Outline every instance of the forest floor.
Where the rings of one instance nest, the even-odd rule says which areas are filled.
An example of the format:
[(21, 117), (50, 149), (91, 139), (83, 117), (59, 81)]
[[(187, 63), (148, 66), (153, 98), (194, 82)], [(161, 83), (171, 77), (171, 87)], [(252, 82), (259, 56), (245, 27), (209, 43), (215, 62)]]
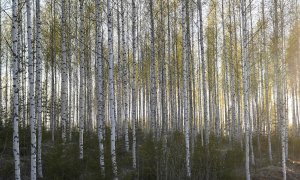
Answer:
[[(185, 179), (185, 159), (184, 136), (180, 133), (174, 133), (168, 141), (168, 152), (165, 158), (162, 152), (161, 142), (153, 142), (151, 137), (147, 137), (139, 130), (137, 140), (138, 140), (137, 163), (138, 169), (135, 171), (131, 168), (132, 160), (131, 152), (125, 152), (123, 137), (117, 141), (117, 158), (119, 179), (157, 179), (157, 177), (162, 177), (159, 179)], [(104, 179), (99, 170), (99, 156), (97, 135), (93, 133), (86, 133), (84, 137), (84, 159), (79, 161), (78, 133), (74, 133), (71, 141), (64, 145), (58, 139), (54, 144), (51, 140), (51, 136), (49, 132), (43, 132), (43, 148), (42, 155), (44, 180), (49, 180), (62, 179), (71, 180), (82, 179), (87, 180), (100, 179)], [(244, 160), (244, 153), (239, 145), (235, 146), (230, 146), (225, 138), (217, 144), (212, 137), (210, 148), (210, 156), (206, 156), (205, 151), (200, 142), (195, 143), (193, 152), (191, 157), (192, 171), (192, 179), (205, 179), (220, 180), (236, 180), (245, 179)], [(275, 137), (272, 139), (273, 161), (272, 166), (268, 161), (267, 144), (265, 139), (261, 138), (261, 148), (258, 152), (257, 141), (253, 142), (255, 161), (255, 165), (251, 167), (251, 175), (253, 180), (281, 180), (282, 176), (280, 156), (280, 143)], [(12, 149), (12, 129), (0, 129), (0, 180), (7, 180), (14, 179), (14, 169)], [(299, 139), (295, 142), (291, 140), (289, 143), (289, 158), (287, 162), (287, 180), (300, 180), (300, 143)], [(23, 179), (30, 179), (30, 138), (29, 129), (20, 129), (20, 136), (21, 174)], [(110, 156), (110, 151), (109, 128), (106, 132), (105, 149), (105, 179), (112, 179)], [(167, 158), (167, 168), (164, 167), (163, 159)], [(60, 137), (59, 131), (56, 137)], [(162, 178), (167, 176), (169, 178)]]
[[(265, 167), (261, 168), (254, 174), (253, 175), (253, 180), (281, 180), (282, 178), (282, 169), (280, 165), (280, 163), (278, 163), (278, 164)], [(287, 165), (287, 179), (290, 180), (299, 180), (300, 178), (300, 162), (299, 160), (297, 161), (289, 159), (288, 158)]]

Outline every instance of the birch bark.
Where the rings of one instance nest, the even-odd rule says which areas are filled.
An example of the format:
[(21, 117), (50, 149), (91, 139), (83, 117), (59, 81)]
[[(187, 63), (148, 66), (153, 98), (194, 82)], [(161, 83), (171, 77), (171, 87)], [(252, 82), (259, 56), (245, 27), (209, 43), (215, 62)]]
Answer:
[(150, 110), (151, 128), (151, 132), (154, 138), (156, 137), (156, 130), (157, 124), (156, 120), (157, 96), (156, 77), (156, 71), (155, 52), (155, 43), (154, 28), (154, 24), (153, 5), (153, 0), (149, 0), (150, 10), (150, 22), (151, 26), (150, 30), (151, 38), (150, 36), (151, 46), (151, 62), (150, 71), (151, 87), (150, 94)]
[(125, 117), (124, 122), (125, 140), (125, 148), (128, 153), (129, 150), (129, 146), (128, 127), (128, 87), (128, 76), (127, 71), (128, 67), (127, 56), (126, 44), (125, 37), (125, 20), (124, 13), (125, 15), (124, 6), (124, 1), (121, 1), (121, 12), (122, 38), (122, 49), (123, 67), (123, 95), (124, 101), (123, 99), (124, 107), (124, 113)]
[(17, 42), (18, 44), (17, 35), (17, 30), (18, 32), (17, 25), (17, 19), (18, 13), (17, 15), (18, 10), (17, 6), (18, 2), (18, 0), (12, 0), (12, 27), (13, 55), (13, 82), (14, 100), (14, 104), (13, 125), (13, 144), (14, 164), (15, 179), (18, 180), (22, 179), (21, 178), (20, 171), (20, 160), (19, 139), (19, 99), (18, 95), (19, 91), (18, 76), (19, 69), (18, 68), (18, 61)]
[(205, 126), (204, 131), (205, 133), (204, 132), (205, 139), (204, 137), (205, 143), (205, 145), (208, 145), (209, 143), (210, 129), (208, 113), (207, 90), (207, 68), (207, 64), (206, 60), (204, 56), (204, 52), (203, 29), (202, 6), (202, 2), (201, 0), (197, 0), (197, 4), (199, 13), (200, 27), (200, 46), (201, 44), (200, 53), (202, 61), (202, 79), (203, 97), (203, 102), (204, 120), (204, 126)]
[(34, 83), (34, 77), (33, 62), (33, 58), (32, 37), (32, 30), (31, 9), (31, 2), (30, 0), (26, 0), (27, 18), (27, 33), (28, 53), (28, 61), (29, 87), (30, 108), (30, 119), (31, 139), (31, 180), (35, 180), (36, 178), (36, 123), (35, 108), (35, 104)]
[(133, 139), (132, 150), (133, 164), (133, 168), (136, 169), (136, 37), (137, 39), (136, 30), (136, 7), (135, 0), (132, 0), (132, 39), (133, 55), (133, 59), (132, 86), (132, 133)]
[(42, 178), (43, 177), (42, 168), (42, 120), (42, 86), (41, 82), (42, 78), (42, 73), (41, 46), (41, 30), (40, 11), (40, 0), (36, 0), (36, 86), (37, 106), (37, 113), (38, 133), (38, 151), (37, 149), (38, 155), (38, 177)]
[(80, 12), (80, 33), (79, 42), (80, 60), (80, 83), (79, 102), (79, 107), (80, 105), (79, 112), (79, 148), (80, 152), (79, 155), (79, 159), (83, 159), (83, 142), (84, 124), (84, 79), (83, 79), (85, 74), (84, 69), (84, 46), (83, 42), (84, 36), (84, 23), (83, 10), (83, 6), (84, 0), (80, 0), (80, 8), (79, 6)]
[(115, 112), (114, 95), (115, 97), (114, 88), (114, 64), (113, 45), (113, 32), (112, 21), (113, 17), (112, 13), (111, 0), (107, 0), (107, 15), (108, 35), (108, 40), (109, 60), (109, 78), (108, 76), (109, 84), (109, 114), (110, 112), (109, 117), (111, 124), (111, 150), (112, 166), (113, 170), (114, 178), (117, 179), (117, 171), (116, 152), (116, 148), (115, 146), (116, 142), (115, 135), (116, 127), (115, 116)]
[(103, 65), (102, 50), (101, 46), (102, 42), (101, 25), (101, 16), (102, 18), (101, 11), (100, 0), (96, 0), (96, 15), (97, 19), (96, 23), (97, 33), (97, 62), (98, 90), (98, 105), (97, 103), (98, 109), (98, 139), (100, 156), (99, 161), (102, 175), (104, 175), (105, 170), (104, 163), (104, 154), (103, 135), (103, 130), (102, 132), (104, 121), (104, 103), (105, 105), (104, 98), (104, 94), (103, 89), (104, 91), (103, 82)]
[(182, 21), (183, 41), (183, 94), (184, 118), (185, 136), (185, 140), (186, 160), (186, 165), (187, 177), (190, 178), (191, 176), (190, 160), (189, 133), (189, 119), (188, 114), (189, 116), (188, 109), (188, 67), (189, 56), (188, 53), (189, 53), (187, 50), (188, 42), (187, 38), (189, 38), (186, 23), (188, 19), (187, 15), (188, 7), (188, 0), (182, 0)]
[(243, 63), (242, 67), (243, 71), (243, 91), (244, 97), (243, 95), (244, 103), (244, 114), (245, 134), (245, 156), (246, 160), (245, 163), (246, 175), (246, 179), (248, 180), (252, 179), (250, 177), (249, 156), (249, 120), (250, 116), (249, 107), (249, 71), (248, 67), (249, 62), (248, 57), (248, 46), (247, 41), (248, 37), (247, 36), (248, 34), (246, 12), (246, 0), (242, 0), (241, 2), (242, 28), (242, 59)]

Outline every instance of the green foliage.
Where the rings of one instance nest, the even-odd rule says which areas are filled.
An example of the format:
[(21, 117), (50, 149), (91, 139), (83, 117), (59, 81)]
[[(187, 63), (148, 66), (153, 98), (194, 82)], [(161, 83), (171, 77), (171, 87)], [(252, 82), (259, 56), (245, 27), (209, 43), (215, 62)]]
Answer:
[[(79, 159), (79, 147), (78, 143), (72, 142), (65, 145), (58, 143), (52, 144), (54, 143), (45, 143), (44, 146), (45, 146), (43, 155), (44, 165), (44, 170), (46, 179), (101, 179), (102, 175), (101, 177), (99, 166), (99, 156), (97, 142), (97, 136), (94, 134), (85, 135), (84, 159), (82, 160)], [(78, 139), (78, 133), (76, 133), (73, 139)]]
[[(203, 147), (199, 141), (196, 144), (195, 150), (192, 158), (193, 166), (192, 172), (195, 179), (206, 179), (204, 178), (213, 179), (243, 179), (242, 177), (244, 174), (244, 161), (240, 161), (244, 158), (244, 154), (240, 147), (232, 147), (228, 145), (228, 142), (224, 141), (218, 141), (212, 137), (210, 143), (210, 144), (208, 149)], [(200, 140), (200, 136), (197, 138)]]
[(145, 178), (143, 179), (155, 179), (156, 175), (156, 164), (157, 164), (155, 156), (156, 156), (155, 152), (156, 154), (155, 144), (150, 134), (145, 137), (144, 143), (140, 146), (139, 151), (139, 163), (141, 167), (140, 168), (140, 176), (143, 177)]
[(12, 134), (12, 128), (8, 128), (4, 129), (2, 126), (0, 129), (0, 179), (11, 179), (13, 178), (14, 168), (14, 163), (12, 155), (12, 139), (10, 138)]
[(44, 156), (44, 161), (45, 177), (49, 178), (50, 179), (74, 179), (80, 176), (80, 164), (78, 159), (73, 156), (78, 153), (73, 151), (77, 149), (77, 148), (71, 145), (64, 150), (64, 146), (60, 144), (57, 144), (57, 145), (51, 148), (48, 153), (47, 156)]
[[(137, 170), (132, 169), (132, 151), (126, 152), (125, 147), (124, 136), (120, 135), (117, 137), (116, 149), (118, 168), (118, 175), (120, 179), (155, 179), (159, 178), (174, 179), (186, 179), (185, 148), (185, 140), (183, 132), (175, 131), (168, 134), (166, 155), (164, 152), (164, 147), (162, 139), (153, 140), (152, 135), (144, 134), (138, 127), (137, 132)], [(78, 132), (74, 130), (72, 141), (64, 145), (61, 141), (61, 131), (57, 130), (55, 134), (55, 144), (51, 140), (51, 132), (44, 130), (43, 131), (43, 147), (42, 156), (44, 179), (49, 179), (53, 180), (60, 179), (104, 179), (100, 171), (99, 162), (98, 138), (96, 133), (87, 131), (84, 135), (84, 160), (79, 160)], [(203, 147), (201, 143), (201, 136), (197, 135), (195, 147), (191, 152), (192, 179), (220, 179), (225, 180), (244, 179), (244, 170), (245, 158), (244, 150), (239, 143), (229, 144), (226, 136), (219, 140), (211, 136), (210, 144), (208, 148)], [(14, 164), (12, 150), (12, 128), (2, 128), (0, 131), (0, 179), (13, 179)], [(28, 127), (20, 129), (21, 174), (25, 179), (30, 177), (30, 129)], [(267, 138), (261, 135), (260, 138), (261, 152), (258, 151), (257, 136), (253, 136), (253, 144), (255, 152), (255, 166), (251, 168), (251, 173), (255, 176), (256, 172), (261, 168), (269, 166)], [(106, 134), (104, 143), (105, 151), (105, 179), (112, 179), (113, 177), (110, 150), (110, 128), (106, 128), (105, 132)], [(279, 137), (272, 135), (273, 165), (280, 162), (281, 154)], [(300, 147), (300, 141), (296, 138), (290, 137), (289, 146), (289, 158), (296, 160), (300, 158), (299, 153), (296, 152)], [(129, 129), (130, 145), (132, 144), (132, 133)]]
[(170, 178), (185, 178), (186, 174), (185, 157), (185, 148), (184, 144), (185, 144), (184, 136), (181, 132), (177, 131), (176, 131), (171, 134), (171, 136), (168, 142), (168, 162), (169, 174)]

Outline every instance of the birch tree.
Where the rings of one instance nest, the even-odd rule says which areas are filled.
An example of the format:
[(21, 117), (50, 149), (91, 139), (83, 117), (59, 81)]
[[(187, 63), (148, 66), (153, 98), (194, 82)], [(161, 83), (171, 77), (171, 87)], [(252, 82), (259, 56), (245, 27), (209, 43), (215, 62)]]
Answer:
[(51, 26), (51, 62), (51, 76), (52, 74), (51, 81), (51, 122), (50, 126), (51, 130), (51, 134), (52, 142), (54, 142), (55, 138), (55, 126), (56, 118), (55, 111), (56, 99), (55, 101), (56, 95), (56, 90), (55, 85), (56, 87), (55, 80), (56, 73), (55, 68), (55, 61), (56, 57), (55, 50), (55, 36), (54, 38), (55, 32), (55, 23), (54, 19), (55, 9), (55, 2), (51, 1), (51, 14), (53, 24), (52, 22)]
[(13, 124), (13, 144), (14, 164), (14, 168), (15, 178), (16, 180), (20, 180), (21, 179), (20, 168), (20, 159), (19, 140), (19, 97), (18, 95), (19, 91), (18, 74), (19, 70), (18, 65), (18, 57), (17, 46), (18, 42), (17, 37), (17, 30), (18, 32), (17, 26), (17, 22), (18, 10), (17, 3), (18, 5), (18, 0), (12, 0), (12, 34), (13, 48), (12, 46), (13, 54), (13, 81), (14, 99), (14, 103)]
[(197, 0), (197, 5), (199, 13), (200, 29), (200, 53), (202, 65), (202, 79), (203, 105), (204, 119), (204, 123), (205, 129), (204, 127), (205, 134), (204, 132), (205, 140), (205, 145), (208, 145), (209, 143), (210, 129), (208, 113), (207, 93), (207, 82), (206, 78), (207, 76), (207, 72), (206, 68), (207, 64), (206, 60), (204, 56), (204, 52), (203, 29), (202, 7), (202, 2), (201, 0)]
[(235, 72), (234, 68), (234, 63), (232, 54), (233, 50), (232, 45), (233, 47), (232, 26), (231, 8), (231, 0), (229, 0), (229, 16), (230, 25), (229, 29), (230, 39), (230, 44), (229, 48), (230, 52), (230, 60), (231, 58), (230, 67), (230, 77), (231, 81), (230, 85), (231, 97), (231, 108), (232, 130), (233, 128), (232, 133), (235, 139), (236, 140), (237, 140), (236, 125), (236, 111), (235, 107), (236, 105), (235, 84), (235, 79), (234, 72)]
[(244, 114), (245, 134), (245, 156), (246, 160), (245, 163), (246, 175), (246, 179), (248, 180), (252, 179), (250, 177), (249, 156), (249, 120), (250, 116), (249, 107), (249, 69), (248, 50), (248, 46), (247, 41), (248, 37), (247, 36), (248, 34), (246, 12), (246, 2), (247, 1), (243, 0), (241, 2), (242, 28), (242, 59), (243, 63), (242, 67), (243, 71), (243, 92), (244, 110)]
[(38, 130), (38, 177), (42, 178), (43, 177), (42, 168), (42, 87), (41, 83), (42, 79), (42, 71), (41, 42), (41, 30), (40, 11), (40, 0), (36, 0), (36, 86), (37, 106), (37, 113), (36, 118), (37, 116)]
[(281, 151), (282, 155), (281, 160), (282, 167), (283, 179), (286, 180), (286, 153), (285, 132), (285, 124), (284, 111), (285, 107), (283, 105), (283, 93), (282, 72), (281, 68), (282, 66), (280, 62), (279, 53), (278, 55), (279, 50), (278, 45), (279, 39), (279, 35), (278, 30), (279, 32), (278, 25), (279, 21), (278, 14), (278, 1), (274, 0), (274, 5), (273, 3), (274, 11), (274, 26), (273, 31), (274, 29), (274, 37), (273, 41), (274, 45), (273, 55), (275, 59), (275, 73), (276, 71), (275, 78), (275, 86), (277, 94), (276, 95), (277, 107), (277, 111), (276, 115), (278, 123), (280, 123), (280, 129), (281, 147)]
[(133, 59), (133, 63), (132, 82), (132, 140), (133, 138), (132, 147), (132, 152), (133, 164), (133, 168), (136, 169), (136, 128), (136, 48), (136, 37), (137, 39), (136, 30), (136, 7), (135, 0), (132, 0), (132, 47), (133, 51), (132, 53)]
[(29, 87), (30, 108), (30, 119), (31, 139), (31, 180), (35, 180), (36, 178), (36, 125), (35, 104), (34, 83), (33, 57), (32, 38), (32, 29), (31, 8), (31, 2), (30, 0), (26, 0), (27, 18), (27, 36), (28, 56), (28, 61)]
[(80, 12), (80, 32), (79, 43), (80, 61), (80, 86), (79, 103), (80, 107), (79, 112), (79, 151), (80, 149), (79, 155), (79, 159), (83, 159), (83, 142), (84, 124), (84, 81), (83, 79), (85, 74), (84, 69), (84, 41), (83, 43), (84, 37), (84, 25), (83, 6), (84, 0), (80, 0), (80, 8), (79, 6)]
[[(266, 62), (264, 63), (265, 67), (265, 76), (264, 74), (265, 80), (265, 102), (266, 115), (267, 121), (267, 127), (268, 145), (268, 154), (269, 160), (272, 164), (272, 153), (271, 134), (271, 125), (269, 114), (269, 70), (268, 63)], [(266, 32), (267, 24), (265, 18), (265, 0), (262, 0), (262, 15), (263, 27), (262, 31), (263, 41), (263, 51), (264, 57), (267, 57), (266, 53)]]
[(183, 0), (182, 3), (182, 20), (183, 40), (183, 87), (184, 115), (185, 136), (185, 141), (186, 159), (186, 163), (187, 177), (189, 178), (191, 177), (190, 158), (189, 129), (188, 104), (188, 61), (190, 60), (188, 55), (189, 51), (187, 51), (188, 45), (187, 40), (188, 42), (187, 38), (189, 38), (188, 30), (185, 28), (189, 27), (185, 24), (188, 21), (189, 17), (187, 17), (188, 13), (186, 12), (189, 10), (188, 5), (188, 0)]
[[(244, 156), (226, 167), (244, 164), (246, 180), (259, 176), (254, 170), (268, 163), (282, 167), (283, 180), (293, 175), (288, 172), (289, 160), (295, 158), (299, 135), (299, 37), (299, 1), (246, 1), (227, 0), (206, 2), (199, 0), (193, 3), (187, 0), (107, 1), (96, 0), (92, 1), (48, 0), (44, 2), (28, 0), (23, 2), (14, 0), (11, 3), (1, 3), (0, 26), (0, 130), (4, 135), (1, 139), (7, 139), (4, 134), (13, 135), (13, 151), (15, 179), (21, 179), (21, 166), (30, 166), (31, 179), (42, 178), (55, 179), (55, 172), (49, 173), (52, 165), (49, 153), (62, 149), (57, 155), (64, 157), (73, 157), (73, 145), (77, 146), (80, 165), (85, 166), (77, 175), (93, 178), (95, 173), (89, 174), (91, 162), (96, 162), (98, 169), (96, 175), (105, 178), (123, 178), (128, 175), (135, 178), (182, 179), (224, 178), (230, 171), (223, 171), (221, 158), (226, 154), (226, 159), (231, 160), (233, 154), (243, 152)], [(64, 177), (69, 175), (69, 168), (62, 167)], [(2, 154), (6, 157), (6, 141), (4, 141)], [(12, 178), (4, 173), (0, 174), (0, 179)], [(63, 162), (54, 164), (54, 168), (67, 165)], [(124, 162), (129, 162), (131, 169), (126, 169)], [(89, 144), (97, 138), (97, 146)], [(5, 158), (3, 163), (10, 162), (10, 158)], [(92, 152), (96, 152), (97, 158), (93, 158)], [(78, 134), (78, 140), (71, 137)], [(25, 151), (30, 145), (30, 152)], [(112, 28), (116, 21), (116, 29)], [(13, 8), (6, 8), (7, 4)], [(26, 138), (30, 134), (30, 141)], [(47, 143), (50, 138), (52, 143)]]
[(66, 40), (66, 34), (65, 29), (66, 25), (65, 10), (65, 0), (62, 0), (62, 5), (61, 9), (62, 11), (61, 20), (62, 44), (62, 69), (61, 88), (61, 110), (62, 130), (62, 139), (65, 144), (67, 136), (66, 134), (68, 115), (68, 104), (67, 100), (68, 94), (67, 83), (68, 85), (67, 64), (67, 59)]
[[(68, 134), (68, 138), (71, 142), (72, 138), (72, 132), (73, 120), (72, 103), (72, 90), (73, 92), (72, 85), (72, 80), (73, 82), (72, 76), (73, 72), (72, 74), (72, 37), (73, 36), (72, 31), (68, 33), (67, 34), (67, 59), (68, 77), (69, 82), (68, 87), (68, 101), (67, 106), (68, 110), (68, 114), (66, 126), (66, 130)], [(66, 25), (66, 27), (68, 27), (71, 25), (71, 1), (69, 0), (68, 5), (68, 10), (67, 12), (68, 16), (67, 18), (68, 22), (68, 26)], [(74, 96), (75, 98), (75, 94), (74, 92)], [(65, 23), (66, 24), (66, 20)]]
[(108, 41), (109, 61), (109, 78), (108, 76), (109, 84), (109, 118), (111, 122), (111, 150), (112, 166), (113, 170), (114, 178), (117, 179), (117, 171), (116, 152), (116, 146), (115, 148), (116, 142), (116, 126), (115, 115), (115, 111), (114, 94), (115, 96), (114, 89), (114, 64), (113, 45), (113, 35), (112, 18), (113, 20), (112, 7), (111, 0), (107, 0), (107, 15), (108, 35)]
[(104, 176), (104, 169), (105, 171), (104, 162), (104, 150), (103, 139), (104, 113), (104, 103), (105, 105), (104, 98), (104, 94), (103, 89), (104, 91), (103, 82), (103, 66), (102, 49), (101, 45), (102, 41), (101, 26), (101, 11), (100, 0), (96, 0), (96, 15), (97, 19), (96, 23), (97, 33), (97, 42), (96, 47), (97, 52), (96, 56), (97, 58), (97, 69), (98, 75), (97, 73), (98, 87), (98, 105), (97, 103), (98, 109), (98, 115), (97, 119), (98, 123), (98, 139), (100, 156), (99, 160), (100, 164), (101, 172)]
[(163, 11), (163, 1), (160, 1), (160, 17), (161, 25), (160, 23), (161, 28), (160, 32), (161, 36), (161, 40), (160, 57), (160, 68), (161, 84), (160, 88), (161, 96), (161, 116), (162, 134), (163, 152), (165, 159), (163, 159), (163, 165), (166, 169), (167, 163), (167, 155), (166, 157), (167, 149), (167, 141), (168, 121), (168, 117), (167, 98), (167, 74), (166, 69), (165, 50), (165, 38), (164, 27), (165, 25)]
[(125, 139), (125, 148), (128, 153), (129, 149), (129, 145), (128, 128), (128, 117), (129, 119), (128, 112), (128, 79), (127, 68), (128, 70), (127, 55), (126, 45), (125, 34), (125, 14), (124, 5), (124, 1), (121, 1), (121, 24), (122, 34), (122, 49), (123, 67), (122, 65), (123, 73), (123, 91), (124, 115), (124, 121)]
[(153, 0), (149, 0), (150, 14), (150, 33), (151, 51), (151, 56), (150, 75), (151, 86), (150, 99), (150, 112), (151, 132), (154, 138), (155, 136), (156, 138), (156, 131), (157, 125), (156, 114), (157, 108), (156, 110), (157, 101), (157, 97), (156, 78), (156, 70), (155, 51), (155, 43), (154, 28), (154, 24), (153, 5)]
[[(0, 117), (3, 117), (3, 113), (2, 98), (2, 88), (3, 90), (2, 85), (2, 53), (3, 55), (2, 50), (2, 22), (1, 24), (2, 20), (2, 12), (0, 9)], [(3, 122), (4, 121), (0, 120), (0, 127), (2, 127)]]

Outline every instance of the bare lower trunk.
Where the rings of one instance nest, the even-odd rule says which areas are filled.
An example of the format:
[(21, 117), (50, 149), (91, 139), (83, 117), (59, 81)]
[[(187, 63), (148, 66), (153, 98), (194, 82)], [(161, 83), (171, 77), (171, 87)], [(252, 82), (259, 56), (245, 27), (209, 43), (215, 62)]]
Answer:
[(204, 51), (203, 28), (202, 9), (202, 2), (201, 0), (197, 0), (197, 4), (199, 13), (200, 27), (200, 42), (201, 48), (200, 48), (202, 63), (202, 75), (203, 101), (204, 119), (204, 124), (205, 128), (204, 129), (205, 145), (208, 145), (209, 143), (210, 129), (208, 113), (208, 108), (207, 103), (208, 105), (207, 98), (207, 79), (206, 81), (207, 74), (207, 70), (206, 68), (207, 64), (206, 60), (204, 56)]
[(18, 76), (18, 62), (17, 41), (17, 17), (18, 7), (17, 9), (18, 0), (13, 0), (12, 3), (12, 27), (13, 55), (13, 83), (14, 99), (13, 130), (13, 144), (14, 164), (14, 168), (15, 178), (16, 180), (20, 180), (21, 179), (20, 170), (20, 160), (19, 139), (19, 100), (18, 95), (19, 91)]
[(186, 159), (186, 163), (187, 177), (189, 178), (191, 177), (190, 158), (190, 145), (189, 140), (190, 142), (189, 133), (189, 128), (190, 122), (189, 124), (188, 101), (188, 65), (189, 57), (188, 52), (189, 54), (188, 47), (188, 40), (189, 36), (188, 29), (189, 23), (186, 24), (187, 20), (188, 22), (189, 17), (187, 17), (188, 13), (188, 0), (183, 0), (182, 3), (182, 13), (183, 17), (182, 19), (183, 39), (183, 98), (184, 104), (183, 102), (184, 112), (183, 116), (184, 114), (185, 140)]
[(62, 61), (61, 88), (61, 109), (62, 133), (62, 139), (64, 144), (66, 141), (66, 134), (68, 115), (68, 107), (67, 96), (68, 98), (67, 83), (68, 79), (67, 72), (67, 60), (66, 41), (66, 35), (65, 28), (66, 24), (65, 15), (65, 0), (62, 0), (62, 13), (61, 17), (62, 43)]
[(122, 49), (123, 67), (122, 65), (123, 73), (123, 95), (124, 101), (123, 99), (124, 107), (124, 113), (125, 117), (124, 122), (125, 140), (125, 148), (128, 153), (129, 150), (129, 145), (128, 126), (128, 104), (129, 100), (128, 95), (128, 79), (127, 70), (128, 66), (127, 57), (127, 53), (125, 37), (125, 20), (124, 13), (125, 15), (124, 6), (124, 1), (121, 1), (121, 12), (122, 38)]
[(156, 73), (155, 52), (155, 48), (154, 25), (153, 5), (153, 0), (150, 0), (150, 12), (151, 36), (150, 40), (151, 42), (151, 57), (150, 76), (151, 81), (150, 108), (151, 128), (151, 132), (154, 138), (155, 137), (156, 137), (157, 120), (156, 119), (157, 97), (156, 78)]
[(42, 64), (41, 55), (41, 31), (40, 12), (40, 0), (37, 0), (36, 3), (36, 51), (36, 77), (36, 85), (37, 105), (37, 113), (38, 133), (38, 177), (42, 178), (43, 177), (42, 168), (42, 82), (41, 84), (42, 76), (42, 67), (41, 62)]
[(31, 12), (31, 2), (30, 0), (26, 0), (27, 16), (27, 32), (28, 52), (28, 62), (29, 68), (28, 66), (29, 82), (29, 88), (30, 108), (30, 119), (31, 139), (31, 180), (35, 180), (36, 178), (36, 124), (35, 109), (35, 105), (34, 84), (34, 80), (33, 59), (32, 38), (32, 33)]
[(80, 152), (79, 155), (79, 159), (83, 159), (83, 142), (84, 124), (84, 79), (83, 79), (85, 75), (84, 70), (84, 46), (83, 42), (84, 32), (83, 28), (84, 24), (83, 9), (83, 0), (80, 0), (80, 39), (79, 43), (80, 59), (80, 86), (79, 103), (80, 107), (79, 112), (79, 148)]
[(103, 65), (102, 50), (101, 46), (102, 42), (102, 35), (100, 30), (101, 26), (101, 22), (100, 20), (102, 16), (101, 17), (100, 4), (100, 0), (96, 0), (96, 14), (97, 20), (96, 24), (97, 32), (97, 42), (96, 46), (97, 54), (96, 56), (97, 60), (97, 71), (98, 89), (97, 87), (98, 93), (98, 105), (97, 103), (98, 109), (98, 118), (97, 122), (98, 126), (97, 130), (98, 132), (98, 139), (100, 156), (99, 161), (101, 170), (101, 174), (104, 176), (105, 169), (104, 164), (104, 151), (103, 138), (103, 134), (104, 114), (104, 103), (105, 105), (104, 98), (104, 91), (103, 74)]
[(245, 156), (246, 160), (245, 163), (246, 175), (246, 179), (248, 180), (252, 179), (250, 177), (249, 157), (249, 117), (250, 119), (249, 113), (250, 115), (249, 108), (249, 63), (248, 56), (247, 33), (248, 35), (247, 25), (246, 14), (247, 16), (246, 9), (246, 2), (247, 1), (243, 0), (241, 1), (242, 21), (242, 36), (243, 40), (242, 47), (242, 52), (243, 68), (242, 66), (243, 72), (243, 81), (244, 101), (244, 113), (245, 133)]
[(113, 173), (116, 180), (118, 175), (117, 171), (116, 152), (116, 146), (115, 148), (116, 142), (116, 135), (115, 137), (116, 129), (115, 114), (115, 110), (114, 95), (115, 97), (114, 88), (114, 65), (113, 46), (113, 34), (112, 21), (113, 17), (112, 13), (111, 0), (107, 0), (107, 16), (108, 22), (107, 20), (108, 28), (108, 40), (109, 60), (109, 78), (108, 76), (109, 84), (109, 117), (111, 124), (111, 149), (112, 167)]
[(132, 149), (133, 167), (135, 170), (136, 168), (136, 92), (136, 69), (136, 37), (137, 39), (136, 32), (136, 9), (135, 0), (132, 0), (132, 39), (133, 55), (133, 59), (132, 86), (132, 134), (133, 140)]

